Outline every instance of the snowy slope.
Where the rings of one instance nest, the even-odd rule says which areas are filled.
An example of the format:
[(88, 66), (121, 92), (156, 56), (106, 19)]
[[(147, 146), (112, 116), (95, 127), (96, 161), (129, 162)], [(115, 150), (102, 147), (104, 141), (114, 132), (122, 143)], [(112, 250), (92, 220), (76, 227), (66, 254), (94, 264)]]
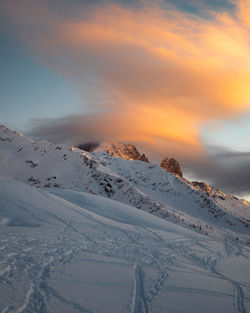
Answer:
[(197, 312), (244, 313), (250, 311), (250, 249), (236, 240), (222, 240), (200, 234), (116, 201), (87, 193), (55, 188), (48, 189), (38, 188), (1, 177), (0, 185), (0, 312), (43, 312), (128, 313), (146, 313), (175, 312), (190, 313)]
[(167, 172), (155, 164), (138, 161), (131, 161), (113, 157), (105, 153), (86, 153), (78, 149), (66, 146), (56, 145), (46, 142), (35, 142), (13, 131), (2, 125), (0, 129), (0, 176), (24, 182), (37, 187), (68, 189), (83, 191), (113, 199), (162, 217), (170, 221), (204, 234), (221, 235), (236, 238), (235, 232), (242, 242), (247, 243), (249, 239), (250, 214), (249, 203), (225, 195), (223, 199), (207, 194), (187, 181)]

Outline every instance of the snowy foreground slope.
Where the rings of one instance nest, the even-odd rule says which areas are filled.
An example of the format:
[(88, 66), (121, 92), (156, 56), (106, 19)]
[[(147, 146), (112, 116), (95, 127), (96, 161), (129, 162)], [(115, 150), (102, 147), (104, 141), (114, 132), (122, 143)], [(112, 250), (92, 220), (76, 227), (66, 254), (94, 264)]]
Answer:
[(199, 233), (132, 207), (97, 195), (69, 190), (35, 188), (27, 184), (4, 178), (0, 178), (0, 312), (71, 312), (102, 313), (119, 312), (144, 313), (177, 312), (188, 313), (198, 312), (243, 313), (250, 312), (250, 248), (236, 240), (220, 239)]

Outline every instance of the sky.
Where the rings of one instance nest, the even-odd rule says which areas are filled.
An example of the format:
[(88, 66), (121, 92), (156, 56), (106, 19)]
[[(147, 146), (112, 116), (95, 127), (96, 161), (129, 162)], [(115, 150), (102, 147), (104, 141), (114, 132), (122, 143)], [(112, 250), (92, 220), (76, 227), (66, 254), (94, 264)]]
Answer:
[(185, 177), (205, 181), (229, 193), (250, 199), (250, 21), (250, 2), (246, 0), (174, 0), (94, 1), (78, 0), (1, 0), (0, 5), (0, 98), (1, 118), (0, 122), (33, 138), (75, 144), (91, 141), (98, 142), (133, 142), (153, 160), (158, 161), (165, 156), (174, 157), (181, 163)]

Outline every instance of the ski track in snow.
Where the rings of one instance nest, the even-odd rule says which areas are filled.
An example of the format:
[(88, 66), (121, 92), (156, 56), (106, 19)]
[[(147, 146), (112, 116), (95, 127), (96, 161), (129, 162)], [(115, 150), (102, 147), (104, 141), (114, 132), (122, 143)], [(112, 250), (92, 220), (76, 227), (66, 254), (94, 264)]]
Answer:
[[(218, 256), (210, 256), (203, 258), (203, 259), (198, 256), (192, 252), (188, 252), (187, 254), (188, 258), (202, 267), (203, 267), (209, 270), (212, 274), (217, 276), (219, 278), (232, 284), (232, 286), (234, 294), (234, 312), (237, 313), (246, 313), (246, 311), (244, 303), (244, 295), (243, 290), (240, 284), (237, 282), (230, 279), (221, 273), (220, 273), (216, 270), (216, 266), (217, 260), (221, 258)], [(239, 256), (241, 252), (239, 245), (232, 245), (234, 244), (229, 245), (225, 240), (225, 244), (226, 254), (228, 256), (234, 255), (235, 256)]]
[(149, 310), (146, 297), (145, 296), (144, 283), (145, 275), (143, 269), (143, 267), (137, 264), (135, 265), (134, 266), (134, 289), (133, 298), (132, 313), (149, 313)]

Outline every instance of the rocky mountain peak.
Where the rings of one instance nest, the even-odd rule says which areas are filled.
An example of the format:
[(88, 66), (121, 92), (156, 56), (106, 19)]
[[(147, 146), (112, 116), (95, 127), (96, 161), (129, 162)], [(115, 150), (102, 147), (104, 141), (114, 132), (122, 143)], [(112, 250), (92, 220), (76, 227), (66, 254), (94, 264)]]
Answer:
[(106, 150), (106, 152), (112, 156), (122, 158), (128, 160), (139, 160), (145, 162), (149, 162), (148, 158), (144, 155), (146, 154), (141, 154), (133, 144), (127, 144), (120, 143), (116, 144), (111, 144)]
[(179, 163), (176, 159), (172, 158), (167, 158), (167, 157), (163, 159), (160, 165), (162, 168), (172, 173), (179, 175), (181, 177), (183, 177), (182, 171)]

